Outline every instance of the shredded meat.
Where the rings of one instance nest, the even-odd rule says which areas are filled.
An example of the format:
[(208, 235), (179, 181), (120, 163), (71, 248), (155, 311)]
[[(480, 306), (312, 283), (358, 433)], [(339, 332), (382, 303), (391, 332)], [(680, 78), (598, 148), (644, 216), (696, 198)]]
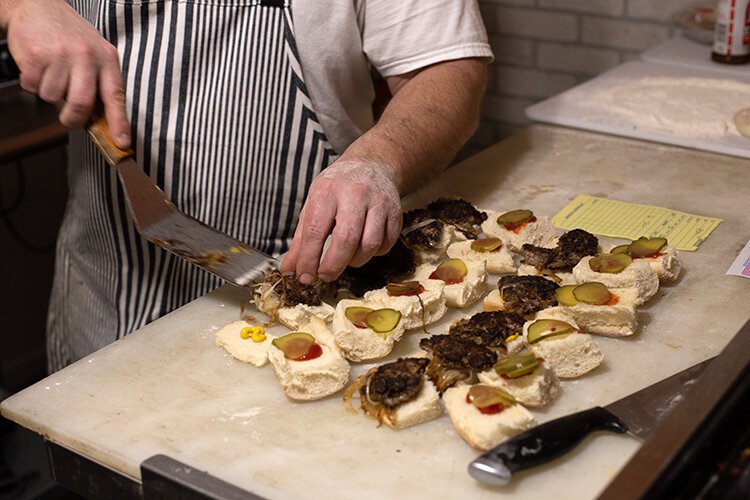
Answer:
[(555, 292), (558, 287), (556, 283), (540, 276), (505, 276), (499, 279), (498, 287), (504, 304), (505, 311), (521, 315), (527, 315), (557, 304), (555, 296)]
[(405, 277), (413, 273), (416, 268), (416, 254), (402, 242), (399, 239), (387, 254), (374, 257), (360, 268), (347, 267), (335, 283), (336, 288), (340, 290), (348, 290), (354, 297), (361, 297), (368, 291), (384, 287), (390, 282), (400, 281)]
[(518, 334), (522, 331), (525, 320), (522, 316), (504, 311), (495, 311), (493, 312), (480, 312), (468, 318), (456, 322), (451, 325), (449, 330), (449, 334), (464, 338), (473, 340), (477, 344), (496, 349), (505, 349), (504, 341), (511, 335)]
[(367, 395), (361, 393), (361, 397), (369, 397), (370, 401), (381, 404), (387, 408), (391, 409), (405, 402), (411, 401), (416, 398), (422, 386), (424, 372), (429, 362), (428, 358), (401, 358), (396, 361), (382, 365), (377, 368), (366, 389), (362, 387), (361, 391), (367, 391)]
[(415, 209), (403, 214), (403, 228), (407, 229), (424, 222), (432, 221), (416, 228), (410, 230), (402, 236), (403, 240), (407, 247), (427, 250), (431, 249), (440, 242), (444, 224), (438, 220), (426, 209)]
[(425, 338), (420, 341), (420, 347), (431, 353), (432, 357), (426, 371), (428, 375), (441, 393), (459, 381), (464, 381), (474, 384), (477, 380), (476, 374), (493, 366), (497, 360), (497, 354), (488, 348), (478, 344), (472, 340), (450, 335), (439, 335), (433, 337)]
[(552, 254), (553, 249), (540, 247), (527, 243), (522, 245), (521, 251), (522, 263), (534, 266), (537, 270), (542, 270), (547, 268), (547, 264)]
[(563, 234), (560, 238), (557, 247), (553, 249), (549, 249), (527, 244), (522, 245), (522, 257), (524, 263), (532, 265), (541, 271), (545, 270), (569, 272), (583, 257), (596, 254), (598, 250), (598, 238), (590, 233), (580, 229), (576, 229)]
[(297, 278), (293, 273), (287, 273), (283, 274), (277, 270), (273, 270), (266, 274), (258, 290), (262, 293), (269, 289), (273, 289), (273, 293), (278, 297), (279, 307), (292, 307), (299, 304), (303, 304), (311, 306), (317, 306), (322, 303), (321, 294), (321, 287), (325, 285), (321, 282), (309, 285), (300, 283)]
[(487, 218), (487, 214), (478, 210), (469, 202), (457, 197), (443, 197), (430, 203), (427, 207), (428, 212), (435, 218), (443, 222), (454, 226), (469, 238), (476, 238), (480, 232), (480, 226)]

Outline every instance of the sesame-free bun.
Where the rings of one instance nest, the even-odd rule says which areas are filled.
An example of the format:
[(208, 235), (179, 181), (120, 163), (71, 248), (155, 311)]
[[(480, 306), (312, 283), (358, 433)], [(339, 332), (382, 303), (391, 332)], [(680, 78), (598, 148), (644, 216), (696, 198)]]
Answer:
[(298, 330), (310, 333), (321, 347), (323, 352), (319, 357), (310, 360), (298, 361), (287, 359), (282, 351), (274, 346), (269, 349), (268, 356), (278, 379), (286, 395), (292, 399), (305, 401), (320, 399), (336, 392), (343, 388), (349, 380), (350, 367), (335, 342), (322, 319), (312, 318), (309, 324)]

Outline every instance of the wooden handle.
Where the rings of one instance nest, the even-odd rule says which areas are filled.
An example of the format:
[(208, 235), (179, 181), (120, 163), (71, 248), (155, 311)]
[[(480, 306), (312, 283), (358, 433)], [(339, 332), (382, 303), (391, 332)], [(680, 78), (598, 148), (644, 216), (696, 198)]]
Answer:
[(103, 113), (98, 113), (86, 127), (87, 132), (110, 166), (115, 166), (123, 160), (134, 155), (133, 149), (123, 150), (116, 146), (111, 136), (110, 130)]

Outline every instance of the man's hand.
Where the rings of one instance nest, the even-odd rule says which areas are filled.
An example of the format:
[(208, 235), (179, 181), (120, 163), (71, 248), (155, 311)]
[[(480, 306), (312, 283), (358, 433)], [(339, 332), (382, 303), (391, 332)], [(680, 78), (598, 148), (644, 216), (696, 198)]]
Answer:
[[(281, 266), (281, 271), (294, 271), (303, 283), (312, 283), (316, 276), (326, 281), (330, 281), (338, 277), (347, 265), (361, 266), (374, 256), (387, 253), (396, 241), (401, 229), (402, 216), (400, 198), (393, 171), (388, 167), (379, 163), (353, 160), (343, 157), (317, 175), (311, 186), (290, 249)], [(329, 234), (333, 237), (321, 263), (323, 246)]]
[(62, 0), (0, 0), (0, 24), (7, 32), (9, 49), (20, 71), (20, 84), (24, 90), (39, 95), (43, 100), (61, 106), (59, 121), (66, 126), (74, 129), (85, 125), (94, 110), (98, 95), (104, 106), (105, 115), (116, 144), (123, 149), (130, 146), (130, 129), (125, 110), (125, 97), (116, 48), (105, 40), (93, 26), (81, 17)]
[[(347, 265), (360, 266), (373, 256), (386, 253), (397, 240), (402, 222), (399, 194), (406, 194), (438, 175), (477, 127), (481, 99), (485, 85), (487, 59), (461, 59), (441, 63), (407, 74), (386, 78), (393, 97), (377, 123), (350, 146), (335, 163), (323, 171), (313, 182), (299, 221), (290, 250), (281, 267), (281, 271), (295, 271), (301, 282), (310, 283), (317, 277), (329, 281), (335, 279)], [(319, 266), (323, 244), (332, 230), (333, 237), (329, 249)]]

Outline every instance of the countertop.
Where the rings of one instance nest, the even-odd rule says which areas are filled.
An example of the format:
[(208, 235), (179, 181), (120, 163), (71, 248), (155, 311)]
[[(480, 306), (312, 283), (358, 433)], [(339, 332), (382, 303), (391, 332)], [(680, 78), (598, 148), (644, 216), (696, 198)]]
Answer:
[[(377, 427), (374, 421), (345, 412), (339, 394), (318, 402), (294, 403), (285, 398), (269, 366), (259, 369), (236, 361), (213, 343), (213, 332), (238, 318), (247, 291), (224, 286), (4, 401), (0, 406), (3, 415), (63, 446), (138, 480), (140, 462), (159, 452), (268, 498), (494, 498), (509, 495), (520, 498), (582, 499), (596, 496), (640, 446), (635, 438), (599, 433), (588, 439), (572, 453), (534, 471), (518, 474), (508, 487), (496, 489), (480, 485), (466, 474), (467, 463), (479, 454), (459, 439), (447, 416), (402, 432)], [(580, 193), (668, 207), (725, 220), (695, 253), (683, 252), (684, 272), (676, 284), (662, 288), (651, 303), (639, 310), (640, 332), (628, 339), (596, 338), (605, 358), (605, 364), (581, 379), (564, 383), (561, 397), (548, 409), (534, 414), (541, 421), (615, 400), (719, 352), (750, 316), (750, 280), (724, 273), (750, 236), (748, 161), (732, 157), (558, 127), (535, 125), (450, 169), (405, 202), (407, 207), (419, 206), (441, 195), (457, 194), (486, 209), (532, 208), (537, 214), (554, 214)], [(420, 334), (408, 334), (388, 359), (413, 352)], [(430, 331), (442, 334), (449, 321), (468, 313), (456, 311)], [(369, 365), (357, 365), (352, 375), (362, 373)]]

